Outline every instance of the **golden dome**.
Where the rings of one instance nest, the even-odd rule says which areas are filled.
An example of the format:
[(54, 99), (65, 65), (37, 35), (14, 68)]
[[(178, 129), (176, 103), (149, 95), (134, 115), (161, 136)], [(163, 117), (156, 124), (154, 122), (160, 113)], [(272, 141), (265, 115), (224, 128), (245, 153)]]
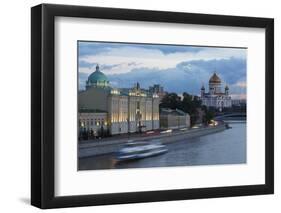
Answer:
[(210, 79), (209, 82), (210, 83), (221, 83), (221, 80), (215, 72)]

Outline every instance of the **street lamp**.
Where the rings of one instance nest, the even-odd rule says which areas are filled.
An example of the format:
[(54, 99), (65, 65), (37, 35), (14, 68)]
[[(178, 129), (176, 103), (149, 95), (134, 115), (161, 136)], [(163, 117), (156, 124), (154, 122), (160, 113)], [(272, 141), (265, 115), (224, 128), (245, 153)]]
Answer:
[(142, 115), (139, 110), (137, 110), (136, 117), (138, 125), (139, 131), (140, 133), (141, 131), (141, 119)]

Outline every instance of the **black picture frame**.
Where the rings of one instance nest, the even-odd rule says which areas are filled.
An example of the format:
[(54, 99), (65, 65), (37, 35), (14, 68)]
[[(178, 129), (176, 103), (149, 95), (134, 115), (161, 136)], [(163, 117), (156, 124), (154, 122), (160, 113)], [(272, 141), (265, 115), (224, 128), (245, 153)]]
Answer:
[[(274, 20), (270, 18), (263, 18), (217, 15), (172, 12), (108, 8), (96, 7), (74, 6), (46, 4), (42, 4), (31, 8), (31, 204), (37, 207), (45, 209), (50, 208), (85, 206), (98, 205), (132, 203), (207, 198), (269, 194), (274, 193)], [(244, 27), (259, 28), (264, 28), (266, 33), (265, 63), (266, 106), (265, 115), (266, 113), (265, 160), (265, 184), (257, 185), (235, 186), (216, 187), (212, 188), (184, 189), (156, 191), (121, 193), (65, 196), (57, 197), (54, 195), (55, 183), (54, 147), (55, 119), (55, 89), (54, 80), (55, 76), (54, 71), (55, 50), (54, 37), (54, 21), (57, 16), (69, 17), (92, 18), (154, 22), (191, 24)]]

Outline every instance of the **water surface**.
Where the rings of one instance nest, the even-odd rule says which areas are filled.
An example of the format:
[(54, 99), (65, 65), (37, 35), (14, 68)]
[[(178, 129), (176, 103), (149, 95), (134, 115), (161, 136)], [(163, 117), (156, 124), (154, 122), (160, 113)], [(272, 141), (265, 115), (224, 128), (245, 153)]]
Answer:
[(231, 164), (237, 164), (246, 163), (246, 122), (235, 122), (230, 124), (232, 128), (224, 131), (189, 139), (167, 145), (169, 150), (168, 152), (164, 154), (143, 159), (116, 164), (114, 158), (114, 154), (103, 155), (99, 156), (85, 158), (79, 159), (79, 170), (108, 169), (131, 168), (165, 167), (172, 166), (181, 166), (204, 165)]

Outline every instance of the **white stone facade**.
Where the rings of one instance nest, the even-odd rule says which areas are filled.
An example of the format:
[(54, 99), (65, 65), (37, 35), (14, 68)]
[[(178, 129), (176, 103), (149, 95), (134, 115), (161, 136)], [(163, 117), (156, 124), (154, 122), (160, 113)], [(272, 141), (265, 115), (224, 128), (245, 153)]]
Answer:
[[(110, 94), (108, 97), (108, 116), (110, 127), (111, 134), (134, 133), (134, 132), (151, 130), (159, 128), (159, 97), (152, 97), (147, 95), (139, 89), (139, 93), (131, 93), (127, 96), (118, 94)], [(138, 91), (134, 87), (133, 90)]]
[(79, 92), (78, 103), (80, 111), (87, 110), (93, 110), (106, 112), (106, 121), (111, 135), (129, 133), (159, 129), (159, 97), (155, 94), (150, 93), (148, 90), (141, 89), (138, 82), (133, 88), (126, 89), (128, 88), (112, 89), (109, 85), (105, 86), (104, 83), (100, 86), (99, 78), (101, 78), (102, 82), (108, 82), (105, 76), (99, 69), (95, 75), (91, 74), (91, 78), (86, 82), (95, 82), (92, 86), (88, 83), (85, 91)]
[(80, 131), (93, 131), (93, 135), (97, 136), (98, 135), (100, 130), (103, 128), (104, 131), (107, 131), (108, 127), (108, 120), (107, 113), (103, 112), (99, 112), (89, 111), (88, 112), (84, 111), (85, 112), (79, 112), (79, 123)]
[(201, 95), (202, 105), (204, 105), (208, 107), (212, 107), (216, 109), (223, 110), (223, 108), (227, 108), (232, 107), (232, 102), (231, 97), (229, 94), (229, 90), (228, 86), (225, 86), (224, 91), (225, 92), (222, 92), (221, 87), (222, 83), (220, 78), (218, 77), (216, 73), (215, 72), (211, 78), (210, 77), (209, 84), (209, 92), (207, 93), (205, 92), (205, 88), (206, 87), (202, 86), (201, 91)]

